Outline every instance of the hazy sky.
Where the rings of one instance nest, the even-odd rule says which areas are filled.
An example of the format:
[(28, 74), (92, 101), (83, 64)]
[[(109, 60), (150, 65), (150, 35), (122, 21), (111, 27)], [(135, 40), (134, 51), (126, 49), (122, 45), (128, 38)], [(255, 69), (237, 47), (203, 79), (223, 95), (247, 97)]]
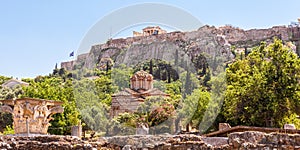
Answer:
[[(167, 0), (162, 2), (154, 0), (150, 1), (136, 0), (116, 0), (112, 1), (96, 0), (83, 1), (63, 0), (42, 1), (38, 0), (26, 0), (22, 1), (12, 0), (2, 0), (0, 3), (0, 51), (0, 75), (11, 76), (20, 78), (27, 77), (34, 77), (38, 75), (46, 75), (50, 73), (57, 62), (59, 67), (61, 62), (71, 60), (69, 53), (73, 51), (76, 53), (82, 39), (92, 26), (105, 16), (121, 8), (135, 4), (147, 2), (153, 2), (167, 4), (183, 9), (200, 20), (203, 24), (207, 24), (217, 26), (228, 24), (246, 29), (255, 28), (265, 28), (277, 25), (286, 25), (300, 17), (300, 0), (287, 0), (283, 1), (269, 0), (262, 0), (240, 1), (228, 0), (224, 1), (210, 0), (203, 1), (197, 0), (193, 1), (181, 0)], [(129, 18), (123, 18), (124, 20)]]

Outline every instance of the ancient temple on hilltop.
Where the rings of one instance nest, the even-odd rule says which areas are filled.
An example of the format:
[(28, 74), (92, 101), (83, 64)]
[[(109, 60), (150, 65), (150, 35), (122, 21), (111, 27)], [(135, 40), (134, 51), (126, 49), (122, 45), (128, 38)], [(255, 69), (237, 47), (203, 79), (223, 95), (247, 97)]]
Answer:
[(119, 92), (112, 95), (112, 103), (110, 111), (110, 116), (112, 117), (116, 116), (121, 113), (127, 112), (131, 113), (136, 111), (139, 105), (144, 102), (145, 99), (150, 96), (156, 96), (169, 97), (169, 95), (159, 90), (160, 89), (153, 88), (153, 76), (145, 71), (138, 71), (131, 77), (130, 82), (130, 88), (126, 88), (122, 91)]
[(161, 34), (167, 33), (167, 31), (162, 29), (160, 28), (162, 27), (156, 26), (149, 26), (147, 27), (142, 29), (142, 34), (141, 32), (133, 31), (133, 37), (144, 36), (156, 35)]

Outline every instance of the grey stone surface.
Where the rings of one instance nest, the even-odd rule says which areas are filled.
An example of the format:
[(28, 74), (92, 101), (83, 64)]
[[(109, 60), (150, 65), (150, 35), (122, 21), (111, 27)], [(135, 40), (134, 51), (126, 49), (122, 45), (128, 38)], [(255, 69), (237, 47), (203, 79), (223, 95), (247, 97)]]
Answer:
[(260, 132), (249, 131), (247, 132), (239, 132), (230, 134), (228, 138), (220, 137), (203, 137), (195, 135), (186, 134), (178, 135), (135, 135), (125, 136), (103, 137), (96, 140), (89, 140), (85, 141), (73, 136), (54, 136), (50, 135), (46, 136), (34, 136), (30, 137), (20, 136), (0, 136), (0, 149), (28, 150), (32, 149), (37, 150), (57, 150), (82, 149), (86, 150), (99, 149), (135, 150), (138, 149), (161, 150), (174, 150), (197, 149), (201, 149), (205, 150), (212, 149), (220, 150), (223, 149), (227, 150), (232, 149), (242, 149), (240, 150), (252, 149), (300, 149), (300, 134), (290, 134), (272, 133), (268, 134)]
[(212, 59), (212, 57), (223, 57), (225, 62), (232, 60), (234, 58), (230, 48), (232, 46), (242, 50), (246, 47), (250, 48), (259, 45), (261, 41), (272, 42), (275, 35), (285, 41), (289, 41), (288, 32), (288, 28), (284, 26), (277, 26), (267, 29), (258, 29), (244, 30), (236, 27), (226, 26), (217, 28), (213, 26), (204, 26), (195, 31), (189, 32), (174, 32), (152, 36), (140, 37), (129, 37), (125, 39), (114, 39), (107, 42), (98, 44), (91, 47), (89, 53), (85, 54), (79, 55), (76, 61), (72, 62), (65, 62), (61, 64), (61, 67), (68, 70), (72, 69), (75, 64), (84, 64), (84, 67), (89, 68), (94, 68), (95, 66), (101, 58), (110, 58), (117, 64), (123, 63), (129, 65), (135, 64), (150, 58), (155, 58), (171, 62), (174, 61), (176, 49), (182, 59), (190, 60), (204, 53), (208, 60)]

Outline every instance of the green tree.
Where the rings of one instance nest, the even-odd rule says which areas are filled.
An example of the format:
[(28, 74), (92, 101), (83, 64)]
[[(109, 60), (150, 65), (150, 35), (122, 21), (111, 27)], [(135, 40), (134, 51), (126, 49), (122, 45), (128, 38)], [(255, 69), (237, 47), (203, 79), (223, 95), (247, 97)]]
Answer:
[(86, 124), (89, 128), (95, 131), (107, 132), (109, 120), (108, 118), (109, 118), (108, 114), (106, 110), (107, 110), (106, 106), (103, 104), (99, 103), (98, 105), (91, 106), (91, 107), (80, 110), (80, 111), (82, 118)]
[(24, 87), (24, 95), (21, 96), (25, 97), (36, 98), (52, 100), (62, 101), (63, 103), (64, 112), (61, 114), (56, 114), (52, 117), (54, 117), (54, 120), (50, 121), (51, 125), (49, 128), (48, 132), (52, 134), (70, 134), (71, 130), (70, 126), (77, 125), (78, 121), (79, 114), (76, 109), (76, 105), (73, 92), (72, 81), (73, 80), (69, 79), (65, 81), (60, 77), (49, 77), (45, 76), (47, 77), (43, 77), (43, 80), (36, 80), (39, 82), (32, 81), (28, 87)]
[(0, 85), (1, 85), (8, 80), (12, 78), (4, 76), (3, 76), (0, 75)]
[(14, 134), (15, 133), (13, 127), (11, 125), (7, 125), (4, 130), (3, 133), (5, 135)]
[(165, 85), (165, 89), (166, 87), (165, 92), (168, 94), (170, 94), (170, 97), (173, 99), (179, 99), (181, 98), (182, 90), (182, 82), (178, 80), (170, 83), (166, 83)]
[(180, 118), (182, 118), (181, 120), (184, 125), (188, 124), (192, 124), (192, 126), (197, 127), (199, 126), (200, 122), (202, 119), (206, 110), (211, 97), (211, 94), (203, 89), (201, 88), (200, 88), (193, 90), (193, 92), (189, 95), (187, 95), (187, 96), (183, 102), (182, 107), (180, 110), (179, 115)]
[(102, 103), (105, 103), (107, 105), (111, 105), (111, 95), (115, 92), (117, 87), (112, 85), (112, 79), (107, 76), (101, 76), (101, 77), (94, 80), (95, 84), (95, 86), (96, 92), (98, 96)]
[(186, 71), (180, 74), (180, 80), (182, 84), (182, 88), (181, 90), (183, 97), (187, 97), (186, 96), (191, 94), (195, 88), (196, 89), (199, 88), (200, 84), (200, 82), (197, 78), (195, 74), (191, 73), (188, 69), (188, 71)]
[[(103, 127), (106, 127), (108, 118), (109, 117), (105, 115), (108, 114), (107, 109), (108, 105), (107, 102), (111, 99), (108, 92), (106, 95), (104, 91), (108, 89), (104, 87), (108, 85), (102, 84), (103, 79), (96, 80), (84, 79), (75, 82), (73, 87), (75, 100), (76, 100), (76, 105), (79, 112), (83, 120), (89, 128), (95, 131), (104, 130)], [(99, 77), (102, 78), (104, 77)], [(96, 87), (99, 86), (101, 87)]]
[(116, 67), (112, 69), (112, 81), (115, 87), (116, 86), (117, 86), (119, 91), (124, 89), (125, 88), (129, 88), (130, 83), (130, 79), (133, 73), (133, 69), (129, 67), (126, 67), (125, 65), (121, 65), (118, 67)]
[(157, 59), (153, 59), (142, 62), (138, 64), (133, 68), (135, 70), (132, 72), (136, 72), (142, 69), (147, 72), (148, 72), (153, 75), (154, 79), (157, 80), (161, 80), (166, 81), (169, 83), (173, 81), (174, 81), (178, 80), (179, 76), (178, 77), (178, 73), (171, 65), (171, 64), (165, 61)]
[(227, 88), (223, 114), (227, 121), (229, 121), (233, 125), (238, 125), (238, 124), (259, 126), (272, 127), (282, 127), (284, 118), (288, 117), (297, 112), (299, 114), (300, 105), (299, 100), (300, 95), (299, 90), (300, 60), (294, 52), (288, 48), (284, 46), (280, 40), (275, 39), (273, 43), (267, 46), (264, 44), (253, 49), (251, 53), (243, 60), (238, 60), (229, 66), (226, 71), (228, 84)]
[[(16, 87), (11, 88), (5, 87), (1, 87), (0, 85), (0, 100), (12, 99), (19, 98), (23, 93), (24, 95), (24, 91), (23, 91), (21, 86), (19, 85), (14, 86)], [(1, 112), (1, 109), (0, 112), (0, 132), (2, 132), (6, 129), (8, 129), (5, 127), (9, 127), (12, 126), (12, 122), (13, 122), (12, 118), (12, 114), (8, 113)], [(2, 76), (0, 76), (0, 82), (4, 82), (10, 79), (10, 78)], [(1, 105), (1, 100), (0, 102), (0, 107)]]
[(158, 80), (154, 80), (153, 85), (153, 87), (158, 89), (164, 92), (165, 92), (166, 88), (166, 83), (164, 81)]
[(59, 70), (56, 62), (55, 67), (53, 70), (52, 74), (55, 75), (57, 74)]
[(220, 112), (222, 111), (222, 105), (224, 100), (226, 89), (227, 84), (226, 81), (226, 75), (224, 71), (216, 76), (212, 76), (210, 81), (207, 83), (210, 85), (211, 89), (209, 90), (210, 96), (210, 100), (208, 104), (207, 108), (204, 114), (201, 122), (199, 126), (199, 129), (201, 133), (208, 132), (212, 130), (218, 130), (218, 123), (220, 122), (224, 122), (224, 118)]
[(0, 88), (0, 100), (7, 99), (14, 99), (19, 98), (23, 93), (24, 95), (24, 92), (21, 85), (16, 85), (16, 86), (12, 88), (4, 87)]
[(135, 129), (136, 125), (141, 122), (148, 124), (151, 127), (153, 127), (150, 132), (153, 131), (157, 133), (169, 132), (173, 132), (170, 129), (171, 124), (172, 126), (171, 118), (176, 116), (175, 115), (175, 108), (174, 106), (176, 102), (171, 99), (166, 97), (156, 96), (150, 96), (152, 97), (147, 97), (144, 102), (138, 107), (137, 112), (133, 113), (124, 113), (120, 114), (114, 118), (112, 123), (113, 123), (110, 128), (114, 129), (114, 131), (109, 131), (115, 134), (122, 135), (127, 133), (128, 134), (132, 134), (132, 129)]
[(149, 73), (152, 74), (153, 74), (153, 60), (151, 58), (149, 65)]

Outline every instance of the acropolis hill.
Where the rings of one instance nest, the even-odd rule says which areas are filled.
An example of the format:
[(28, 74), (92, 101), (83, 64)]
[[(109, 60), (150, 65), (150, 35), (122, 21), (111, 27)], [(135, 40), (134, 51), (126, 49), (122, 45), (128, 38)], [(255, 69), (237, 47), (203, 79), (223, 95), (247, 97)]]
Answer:
[[(242, 52), (253, 47), (258, 45), (263, 41), (268, 43), (272, 41), (274, 37), (281, 39), (285, 42), (292, 41), (296, 41), (298, 40), (291, 37), (291, 29), (287, 26), (276, 26), (266, 29), (255, 29), (245, 30), (228, 25), (221, 27), (210, 26), (206, 25), (199, 28), (198, 30), (190, 32), (173, 32), (162, 34), (143, 36), (139, 36), (109, 40), (105, 43), (91, 46), (89, 53), (79, 55), (76, 60), (67, 62), (62, 62), (61, 67), (67, 70), (73, 70), (75, 65), (79, 65), (91, 69), (97, 64), (101, 63), (101, 60), (109, 58), (113, 60), (116, 63), (123, 63), (127, 65), (131, 65), (137, 63), (138, 60), (146, 60), (150, 58), (169, 60), (174, 60), (174, 54), (176, 49), (188, 55), (191, 60), (197, 59), (201, 54), (206, 53), (208, 57), (221, 57), (227, 59), (226, 61), (231, 61), (234, 57), (231, 51), (231, 47), (235, 47), (237, 51)], [(296, 46), (292, 47), (296, 52)]]

